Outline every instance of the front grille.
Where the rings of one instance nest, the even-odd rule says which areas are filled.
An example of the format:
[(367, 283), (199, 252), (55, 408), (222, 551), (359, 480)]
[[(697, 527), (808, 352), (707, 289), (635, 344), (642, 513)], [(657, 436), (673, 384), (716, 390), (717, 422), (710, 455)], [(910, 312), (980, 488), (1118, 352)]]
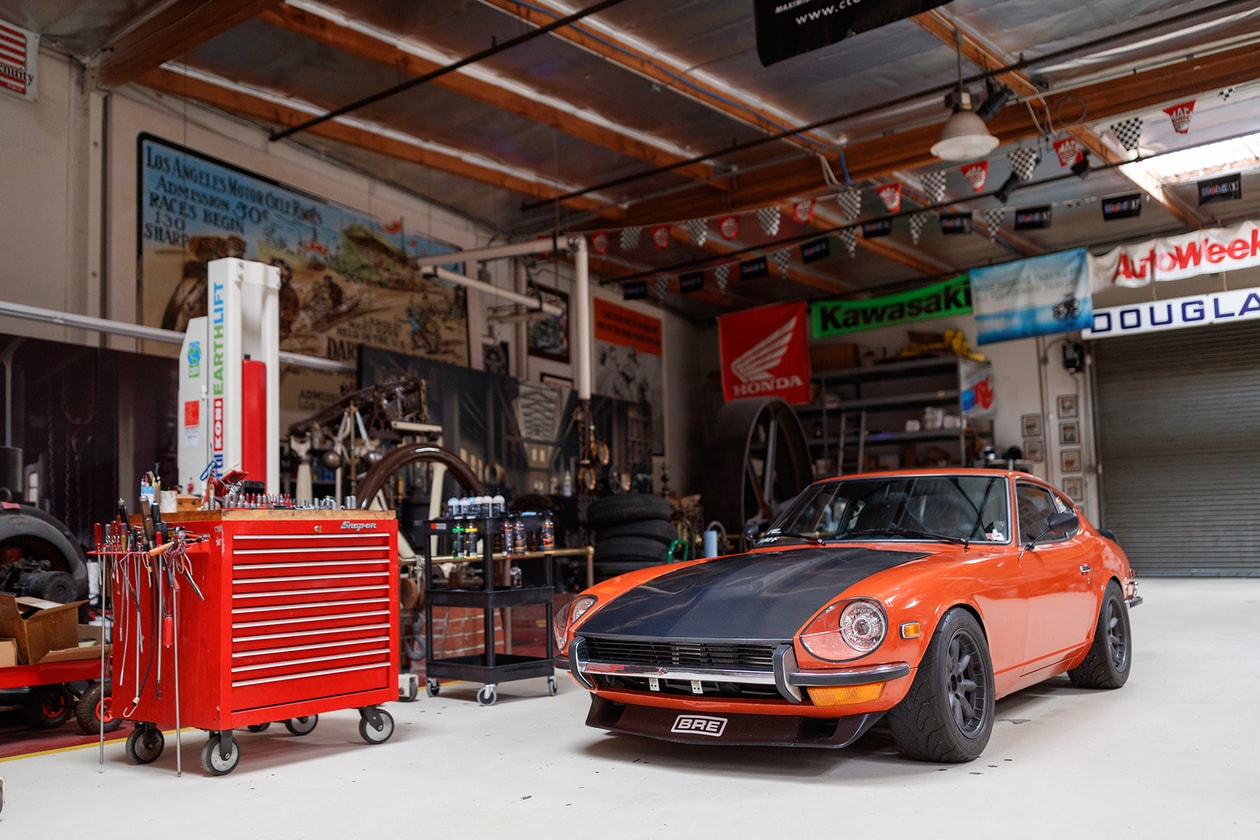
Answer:
[(630, 665), (641, 665), (666, 668), (722, 668), (772, 672), (774, 649), (787, 642), (754, 642), (732, 643), (697, 642), (669, 642), (611, 638), (585, 637), (587, 656), (590, 660)]

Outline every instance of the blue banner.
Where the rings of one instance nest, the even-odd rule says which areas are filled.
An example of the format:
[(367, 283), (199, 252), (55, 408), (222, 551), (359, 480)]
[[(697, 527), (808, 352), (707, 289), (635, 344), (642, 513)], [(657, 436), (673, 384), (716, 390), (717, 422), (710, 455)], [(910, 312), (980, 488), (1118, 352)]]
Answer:
[(971, 291), (979, 344), (1089, 329), (1092, 322), (1092, 307), (1086, 251), (1082, 248), (971, 271)]

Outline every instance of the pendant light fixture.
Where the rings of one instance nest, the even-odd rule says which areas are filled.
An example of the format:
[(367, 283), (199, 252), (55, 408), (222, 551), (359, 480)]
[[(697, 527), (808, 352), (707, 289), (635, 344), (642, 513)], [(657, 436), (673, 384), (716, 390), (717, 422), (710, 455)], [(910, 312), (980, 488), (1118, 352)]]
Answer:
[(970, 93), (963, 86), (962, 73), (961, 35), (956, 29), (956, 43), (958, 88), (946, 95), (945, 104), (954, 110), (943, 128), (939, 141), (931, 147), (931, 153), (942, 160), (953, 161), (966, 161), (984, 157), (999, 145), (999, 139), (990, 134), (984, 122), (972, 109)]

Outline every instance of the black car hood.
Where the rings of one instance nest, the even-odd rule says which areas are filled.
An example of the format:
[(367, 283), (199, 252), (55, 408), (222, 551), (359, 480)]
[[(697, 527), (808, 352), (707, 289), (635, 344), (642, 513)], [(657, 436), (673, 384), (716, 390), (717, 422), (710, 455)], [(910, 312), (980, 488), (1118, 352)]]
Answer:
[(849, 547), (845, 548), (805, 548), (725, 557), (671, 571), (624, 592), (593, 614), (578, 631), (579, 635), (686, 639), (789, 640), (814, 613), (842, 591), (873, 574), (922, 557), (925, 553)]

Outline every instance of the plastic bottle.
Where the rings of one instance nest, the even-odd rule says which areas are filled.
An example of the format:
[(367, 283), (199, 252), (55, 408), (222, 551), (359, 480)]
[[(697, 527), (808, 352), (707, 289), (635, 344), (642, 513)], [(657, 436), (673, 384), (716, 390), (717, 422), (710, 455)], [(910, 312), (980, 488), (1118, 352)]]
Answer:
[(503, 553), (506, 557), (515, 553), (515, 531), (514, 522), (510, 519), (504, 518), (502, 525), (502, 531)]
[(488, 515), (492, 517), (496, 517), (503, 516), (506, 510), (506, 506), (505, 497), (501, 494), (496, 494), (491, 499), (491, 509)]
[(564, 474), (562, 485), (562, 495), (565, 497), (571, 497), (573, 493), (572, 473), (567, 469)]
[(520, 554), (525, 553), (528, 549), (526, 532), (524, 522), (522, 518), (518, 516), (514, 519), (513, 526), (514, 531), (513, 544), (515, 553)]
[(555, 550), (555, 532), (554, 521), (550, 512), (545, 512), (541, 526), (540, 551), (545, 552), (550, 552)]

